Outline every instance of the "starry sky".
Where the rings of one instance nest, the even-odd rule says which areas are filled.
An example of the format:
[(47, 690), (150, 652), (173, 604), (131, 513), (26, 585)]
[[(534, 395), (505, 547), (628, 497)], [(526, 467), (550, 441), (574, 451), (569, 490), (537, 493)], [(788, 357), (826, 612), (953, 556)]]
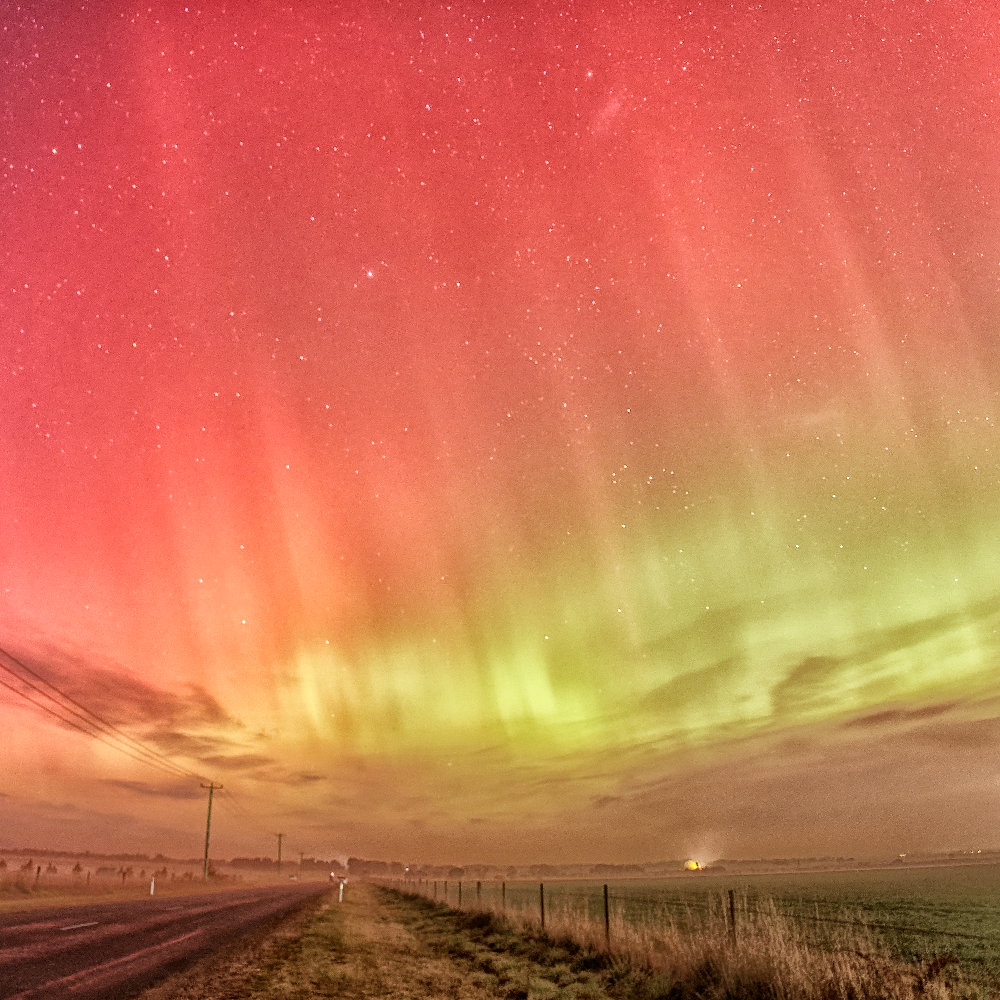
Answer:
[[(624, 3), (456, 1), (451, 3), (70, 4), (43, 1), (5, 9), (0, 37), (0, 625), (3, 745), (0, 814), (8, 843), (200, 853), (207, 781), (220, 783), (212, 838), (218, 855), (274, 853), (273, 830), (286, 832), (286, 850), (424, 861), (638, 861), (650, 858), (846, 854), (995, 846), (1000, 809), (1000, 525), (997, 520), (1000, 278), (999, 39), (990, 6), (968, 2)], [(128, 755), (53, 718), (43, 679), (159, 756)]]

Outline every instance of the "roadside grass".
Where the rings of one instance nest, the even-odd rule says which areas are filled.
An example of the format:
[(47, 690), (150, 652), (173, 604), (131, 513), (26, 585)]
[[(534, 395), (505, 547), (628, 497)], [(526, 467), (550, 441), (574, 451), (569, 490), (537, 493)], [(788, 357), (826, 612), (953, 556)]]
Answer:
[(554, 915), (543, 932), (526, 918), (483, 911), (455, 911), (440, 903), (370, 884), (352, 883), (341, 904), (332, 893), (266, 934), (259, 933), (142, 995), (142, 1000), (310, 1000), (320, 997), (483, 1000), (818, 1000), (962, 1000), (997, 996), (997, 992), (945, 977), (955, 971), (945, 957), (916, 966), (905, 966), (884, 957), (876, 942), (846, 941), (843, 949), (819, 950), (796, 938), (793, 928), (775, 916), (733, 945), (726, 935), (691, 935), (658, 928), (614, 928), (614, 948), (605, 949), (602, 925), (598, 936)]
[(911, 1000), (918, 998), (952, 1000), (1000, 996), (999, 984), (977, 982), (964, 978), (956, 958), (947, 952), (936, 952), (920, 962), (906, 963), (894, 957), (889, 942), (847, 920), (840, 931), (819, 945), (802, 924), (789, 919), (770, 904), (750, 915), (744, 914), (735, 940), (724, 925), (696, 931), (661, 919), (626, 923), (619, 915), (611, 920), (610, 945), (606, 942), (603, 921), (595, 920), (577, 905), (548, 909), (545, 932), (540, 931), (537, 915), (530, 911), (480, 911), (479, 916), (519, 930), (526, 942), (551, 942), (606, 971), (603, 982), (608, 996), (679, 1000), (684, 997), (808, 1000)]
[(314, 906), (282, 923), (273, 932), (246, 940), (141, 995), (141, 1000), (311, 1000), (324, 997), (414, 1000), (509, 1000), (565, 997), (574, 1000), (601, 1000), (606, 997), (595, 970), (573, 966), (573, 956), (553, 942), (528, 940), (515, 929), (478, 914), (464, 914), (362, 883), (352, 883), (341, 905), (331, 893)]

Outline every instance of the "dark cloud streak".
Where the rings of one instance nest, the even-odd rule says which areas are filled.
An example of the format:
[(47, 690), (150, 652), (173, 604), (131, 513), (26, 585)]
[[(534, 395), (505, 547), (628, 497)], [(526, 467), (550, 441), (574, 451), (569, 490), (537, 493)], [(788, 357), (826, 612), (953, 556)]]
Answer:
[(174, 785), (152, 784), (146, 782), (117, 779), (107, 779), (102, 783), (113, 788), (147, 797), (166, 798), (185, 800), (200, 799), (203, 794), (200, 788), (192, 783), (179, 783)]

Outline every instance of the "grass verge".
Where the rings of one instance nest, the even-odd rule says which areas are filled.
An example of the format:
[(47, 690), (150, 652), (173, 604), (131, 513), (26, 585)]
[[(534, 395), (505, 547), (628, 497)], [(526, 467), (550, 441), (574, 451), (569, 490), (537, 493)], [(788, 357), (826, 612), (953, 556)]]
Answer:
[(307, 1000), (320, 997), (485, 1000), (690, 1000), (917, 1000), (996, 996), (994, 992), (944, 979), (942, 967), (904, 967), (872, 953), (814, 952), (780, 936), (732, 948), (724, 942), (694, 939), (665, 949), (663, 940), (635, 940), (608, 953), (596, 942), (582, 941), (560, 930), (546, 933), (490, 912), (457, 912), (435, 902), (372, 885), (352, 883), (341, 905), (332, 894), (265, 934), (258, 934), (142, 995), (142, 1000)]

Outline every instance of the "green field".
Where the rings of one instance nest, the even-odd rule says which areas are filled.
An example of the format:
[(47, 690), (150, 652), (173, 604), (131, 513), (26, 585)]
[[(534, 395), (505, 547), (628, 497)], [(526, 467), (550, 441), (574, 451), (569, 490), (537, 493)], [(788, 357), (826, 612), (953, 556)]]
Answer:
[[(678, 878), (608, 882), (609, 906), (612, 928), (669, 929), (683, 933), (728, 932), (728, 891), (734, 894), (736, 934), (751, 934), (762, 925), (783, 922), (798, 939), (821, 948), (883, 954), (926, 966), (936, 960), (954, 970), (960, 968), (967, 980), (991, 986), (1000, 982), (1000, 865), (755, 875), (702, 872)], [(554, 926), (591, 924), (603, 929), (603, 882), (555, 881), (544, 885), (547, 919)], [(541, 916), (538, 882), (483, 883), (462, 884), (462, 908), (503, 909), (528, 916)], [(458, 905), (458, 882), (449, 882), (446, 902)], [(445, 901), (445, 883), (437, 882), (436, 898)], [(435, 895), (433, 884), (422, 887), (424, 894)]]

